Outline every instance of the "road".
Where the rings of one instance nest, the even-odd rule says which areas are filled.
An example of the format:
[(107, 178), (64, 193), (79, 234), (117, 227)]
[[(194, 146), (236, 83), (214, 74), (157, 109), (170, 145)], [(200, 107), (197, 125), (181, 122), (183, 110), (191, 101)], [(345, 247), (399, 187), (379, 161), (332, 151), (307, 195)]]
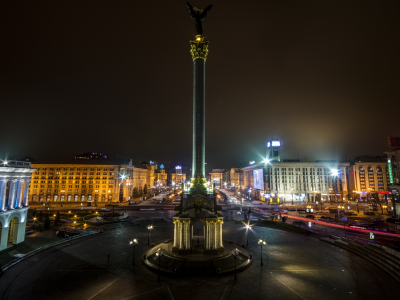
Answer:
[[(156, 245), (166, 239), (173, 238), (173, 223), (162, 223), (156, 214), (160, 212), (146, 212), (148, 216), (147, 220), (143, 219), (143, 212), (133, 212), (131, 218), (139, 218), (139, 226), (127, 226), (123, 224), (99, 234), (66, 243), (44, 251), (23, 261), (5, 272), (0, 281), (0, 299), (44, 299), (65, 299), (88, 300), (117, 299), (205, 299), (284, 299), (288, 300), (307, 299), (349, 300), (364, 299), (398, 299), (398, 284), (393, 278), (378, 267), (356, 255), (320, 241), (312, 237), (261, 227), (253, 227), (249, 235), (249, 245), (247, 249), (254, 257), (252, 264), (245, 270), (237, 274), (238, 281), (234, 281), (234, 274), (220, 276), (214, 275), (190, 277), (161, 275), (161, 281), (157, 282), (157, 273), (150, 271), (140, 263), (140, 258), (148, 249), (146, 224), (153, 224), (152, 241)], [(227, 221), (223, 225), (224, 243), (235, 243), (239, 249), (246, 236), (246, 231), (243, 224)], [(260, 248), (257, 242), (260, 237), (268, 242), (262, 252), (264, 264), (260, 266)], [(133, 248), (128, 245), (131, 238), (137, 238), (139, 242), (135, 249), (135, 266), (133, 266)], [(111, 255), (107, 262), (107, 253)]]

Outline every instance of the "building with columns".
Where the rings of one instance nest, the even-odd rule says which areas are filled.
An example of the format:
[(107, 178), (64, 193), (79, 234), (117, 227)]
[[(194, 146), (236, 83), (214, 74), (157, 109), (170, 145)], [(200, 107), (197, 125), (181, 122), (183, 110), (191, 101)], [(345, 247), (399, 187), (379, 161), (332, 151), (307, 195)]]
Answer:
[(23, 242), (25, 238), (25, 231), (27, 219), (29, 194), (29, 183), (31, 179), (31, 175), (35, 170), (31, 168), (31, 162), (15, 161), (3, 161), (0, 165), (0, 238), (0, 251), (6, 249), (11, 244), (17, 244)]

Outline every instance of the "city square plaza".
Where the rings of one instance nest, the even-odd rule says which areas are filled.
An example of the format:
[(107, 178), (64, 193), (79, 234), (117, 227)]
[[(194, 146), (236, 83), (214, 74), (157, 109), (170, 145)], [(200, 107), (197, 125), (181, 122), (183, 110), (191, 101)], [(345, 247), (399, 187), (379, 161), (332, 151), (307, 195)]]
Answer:
[[(261, 227), (253, 226), (248, 233), (249, 246), (245, 248), (241, 247), (246, 237), (246, 229), (243, 223), (238, 224), (231, 220), (225, 221), (223, 229), (224, 243), (225, 247), (232, 247), (252, 254), (254, 262), (237, 273), (237, 281), (233, 271), (222, 275), (215, 273), (204, 274), (204, 266), (190, 264), (185, 269), (185, 263), (177, 274), (161, 272), (161, 281), (158, 280), (158, 271), (148, 268), (142, 261), (143, 255), (151, 249), (151, 245), (147, 245), (149, 235), (146, 224), (153, 224), (153, 229), (150, 234), (150, 243), (154, 243), (154, 250), (166, 240), (173, 237), (173, 222), (165, 223), (159, 219), (151, 218), (146, 221), (136, 222), (136, 226), (121, 226), (114, 230), (106, 230), (102, 233), (66, 242), (55, 247), (50, 248), (24, 260), (5, 271), (0, 280), (0, 294), (3, 299), (240, 299), (398, 299), (400, 289), (397, 281), (377, 266), (352, 253), (321, 241), (316, 236), (299, 234)], [(129, 245), (133, 238), (138, 240), (135, 251), (135, 264), (133, 265), (133, 247)], [(266, 240), (266, 245), (262, 247), (263, 265), (261, 263), (259, 239)], [(109, 264), (107, 260), (108, 252), (110, 256)]]

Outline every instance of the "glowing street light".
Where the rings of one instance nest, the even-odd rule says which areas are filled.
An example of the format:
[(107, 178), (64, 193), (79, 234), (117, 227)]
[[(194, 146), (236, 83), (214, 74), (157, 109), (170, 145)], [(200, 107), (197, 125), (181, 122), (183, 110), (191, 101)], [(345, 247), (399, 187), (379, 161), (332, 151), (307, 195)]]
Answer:
[(150, 232), (153, 228), (153, 226), (152, 225), (148, 225), (147, 227), (148, 233), (148, 245), (150, 245)]
[(247, 243), (247, 247), (249, 244), (248, 239), (248, 235), (250, 227), (250, 225), (248, 224), (245, 225), (246, 229)]
[(270, 163), (270, 160), (267, 158), (262, 161), (266, 164)]
[(235, 261), (235, 276), (234, 280), (237, 280), (236, 263), (236, 260), (241, 260), (240, 255), (239, 257), (240, 251), (236, 248), (234, 249), (229, 253), (234, 257)]
[(160, 275), (160, 260), (163, 255), (164, 257), (165, 252), (160, 248), (156, 251), (155, 256), (155, 260), (159, 259), (158, 260), (159, 264), (158, 281), (160, 281), (161, 280)]
[(262, 248), (263, 247), (261, 246), (266, 245), (266, 241), (265, 241), (261, 239), (258, 241), (258, 245), (259, 243), (261, 247), (261, 265), (263, 265)]
[(132, 239), (134, 240), (130, 241), (130, 246), (134, 245), (133, 246), (133, 257), (132, 266), (136, 265), (134, 264), (135, 254), (135, 247), (137, 243), (138, 245), (138, 240), (136, 239)]

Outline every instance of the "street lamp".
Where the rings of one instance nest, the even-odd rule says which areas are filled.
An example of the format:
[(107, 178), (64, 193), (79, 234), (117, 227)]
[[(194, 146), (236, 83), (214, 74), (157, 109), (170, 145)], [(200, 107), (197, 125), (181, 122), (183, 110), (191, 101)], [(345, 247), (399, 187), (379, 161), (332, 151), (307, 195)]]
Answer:
[(160, 261), (161, 257), (166, 253), (160, 248), (156, 251), (155, 256), (155, 260), (159, 259), (158, 260), (159, 264), (158, 281), (160, 281), (161, 280), (160, 275)]
[(234, 257), (235, 261), (235, 276), (234, 280), (237, 280), (236, 263), (236, 260), (241, 260), (240, 255), (239, 257), (240, 251), (236, 248), (232, 250), (231, 250), (230, 254)]
[(338, 209), (337, 214), (338, 212), (338, 219), (340, 219), (339, 204), (339, 200), (337, 194), (337, 185), (336, 178), (339, 174), (339, 170), (335, 169), (332, 169), (331, 172), (331, 174), (335, 181), (334, 186), (335, 184), (335, 194), (337, 202)]
[(148, 233), (148, 245), (150, 245), (150, 232), (153, 228), (153, 226), (152, 225), (148, 225), (147, 227)]
[(266, 245), (266, 241), (265, 241), (261, 239), (258, 241), (258, 245), (259, 243), (261, 247), (261, 265), (263, 265), (262, 248), (263, 247), (261, 246)]
[(246, 229), (247, 243), (247, 247), (249, 244), (248, 239), (248, 235), (250, 227), (250, 225), (246, 224)]
[(135, 247), (137, 243), (138, 245), (138, 240), (136, 239), (134, 239), (131, 241), (130, 242), (131, 247), (133, 244), (133, 257), (132, 266), (134, 266), (135, 252)]

